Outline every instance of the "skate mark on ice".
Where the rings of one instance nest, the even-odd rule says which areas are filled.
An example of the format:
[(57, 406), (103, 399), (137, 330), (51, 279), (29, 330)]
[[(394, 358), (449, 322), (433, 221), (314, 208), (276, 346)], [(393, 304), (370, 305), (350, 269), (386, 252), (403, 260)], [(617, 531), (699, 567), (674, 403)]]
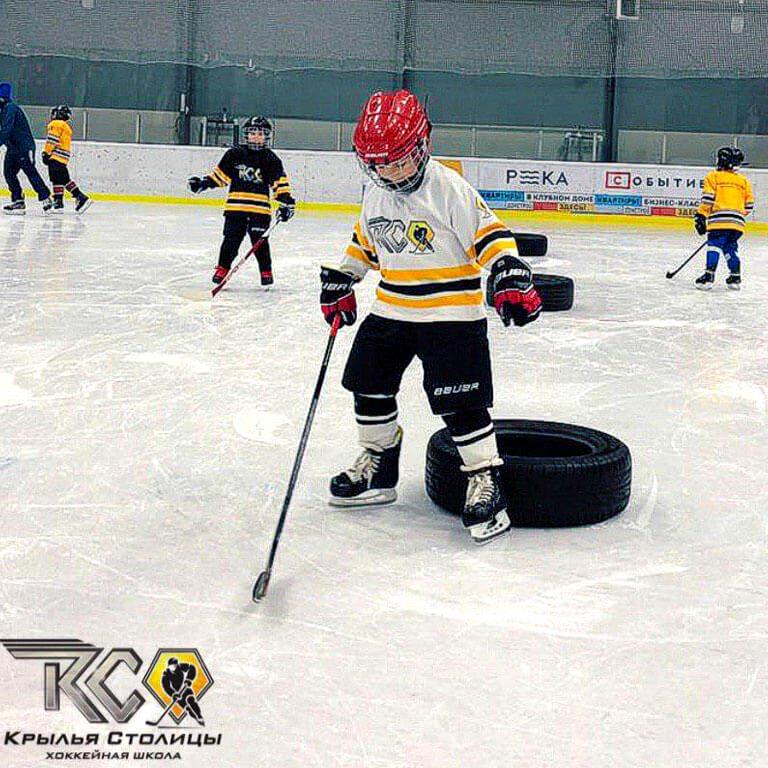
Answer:
[(649, 538), (650, 534), (649, 527), (650, 521), (656, 506), (658, 497), (658, 479), (655, 471), (652, 476), (652, 481), (648, 496), (645, 502), (639, 510), (634, 520), (624, 523), (624, 526), (630, 529), (639, 531)]
[(21, 404), (29, 401), (33, 398), (31, 392), (15, 385), (13, 375), (0, 373), (0, 407)]
[(474, 604), (447, 600), (413, 592), (405, 592), (391, 596), (389, 604), (402, 610), (478, 624), (513, 628), (540, 634), (563, 637), (585, 637), (608, 638), (601, 633), (593, 633), (588, 630), (612, 609), (619, 597), (617, 591), (604, 589), (614, 587), (636, 590), (652, 587), (641, 580), (662, 576), (676, 575), (687, 571), (688, 567), (664, 563), (645, 567), (634, 571), (621, 571), (592, 579), (582, 579), (573, 583), (544, 590), (531, 597), (520, 600), (514, 598), (505, 604), (502, 596), (490, 594), (487, 600)]
[(247, 439), (257, 442), (280, 446), (287, 445), (287, 438), (280, 437), (277, 433), (291, 423), (287, 417), (277, 413), (255, 409), (246, 409), (235, 414), (232, 419), (234, 429), (238, 434)]
[(165, 365), (195, 373), (208, 373), (213, 372), (213, 368), (208, 364), (194, 358), (186, 355), (163, 353), (153, 353), (135, 353), (126, 357), (127, 362), (132, 362)]

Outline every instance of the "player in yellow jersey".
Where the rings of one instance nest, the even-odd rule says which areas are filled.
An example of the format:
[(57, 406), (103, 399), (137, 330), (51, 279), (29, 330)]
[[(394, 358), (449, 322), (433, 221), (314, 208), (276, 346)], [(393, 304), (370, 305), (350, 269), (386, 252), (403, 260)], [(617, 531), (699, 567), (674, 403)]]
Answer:
[(707, 234), (707, 252), (706, 271), (694, 283), (699, 290), (710, 290), (713, 286), (716, 269), (721, 255), (726, 258), (730, 273), (725, 282), (730, 289), (739, 290), (741, 283), (740, 260), (738, 254), (738, 242), (745, 230), (745, 218), (753, 210), (754, 198), (749, 180), (736, 170), (744, 161), (744, 154), (739, 148), (721, 147), (716, 153), (717, 169), (709, 172), (706, 177), (700, 205), (695, 215), (695, 230), (701, 235)]
[(61, 213), (64, 207), (63, 200), (65, 188), (76, 200), (75, 208), (76, 212), (82, 214), (91, 204), (91, 199), (81, 191), (75, 181), (70, 178), (68, 166), (71, 156), (72, 129), (69, 124), (72, 114), (71, 109), (66, 105), (60, 105), (51, 109), (51, 119), (47, 127), (46, 143), (42, 155), (42, 161), (48, 168), (49, 178), (53, 187), (54, 213)]

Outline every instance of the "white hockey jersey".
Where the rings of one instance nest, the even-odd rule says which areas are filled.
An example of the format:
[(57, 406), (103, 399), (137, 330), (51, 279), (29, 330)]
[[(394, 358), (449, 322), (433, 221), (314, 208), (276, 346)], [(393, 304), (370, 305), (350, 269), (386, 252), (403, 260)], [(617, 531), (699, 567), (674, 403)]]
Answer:
[(434, 160), (429, 160), (421, 187), (408, 194), (399, 194), (372, 185), (365, 192), (361, 215), (339, 268), (362, 280), (369, 269), (379, 271), (381, 276), (371, 313), (387, 318), (415, 322), (454, 321), (473, 321), (485, 318), (481, 280), (481, 268), (489, 269), (495, 260), (505, 254), (517, 255), (516, 243), (510, 231), (487, 206), (475, 189), (456, 172)]

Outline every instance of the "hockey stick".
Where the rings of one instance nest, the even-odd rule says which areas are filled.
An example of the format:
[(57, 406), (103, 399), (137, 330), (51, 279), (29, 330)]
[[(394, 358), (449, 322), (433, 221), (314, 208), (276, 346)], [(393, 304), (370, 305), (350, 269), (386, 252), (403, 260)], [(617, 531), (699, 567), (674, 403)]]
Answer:
[(180, 696), (174, 696), (163, 712), (157, 720), (153, 721), (146, 721), (146, 724), (152, 726), (157, 726), (163, 719), (168, 713), (175, 704), (179, 702)]
[(256, 242), (252, 246), (249, 250), (230, 270), (224, 279), (212, 289), (211, 294), (212, 298), (216, 296), (228, 283), (234, 275), (249, 258), (260, 248), (263, 243), (270, 235), (280, 222), (279, 218), (275, 220)]
[(678, 268), (673, 271), (667, 271), (666, 276), (667, 279), (671, 279), (685, 267), (706, 245), (707, 241), (705, 240)]
[(252, 594), (252, 602), (258, 602), (265, 597), (271, 576), (276, 553), (286, 518), (313, 421), (330, 358), (339, 326), (341, 317), (337, 314), (331, 327), (325, 352), (316, 383), (309, 410), (298, 447), (281, 512), (273, 538), (266, 567), (259, 575), (253, 587)]

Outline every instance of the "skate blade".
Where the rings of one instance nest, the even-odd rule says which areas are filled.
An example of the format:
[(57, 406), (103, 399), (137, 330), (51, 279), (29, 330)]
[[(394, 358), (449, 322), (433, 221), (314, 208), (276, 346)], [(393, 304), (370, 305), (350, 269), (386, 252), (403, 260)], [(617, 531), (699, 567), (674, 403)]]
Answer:
[(11, 211), (6, 210), (2, 211), (7, 215), (16, 216), (21, 216), (26, 215), (26, 210), (13, 210)]
[(357, 507), (389, 504), (395, 502), (397, 498), (397, 494), (395, 489), (373, 489), (358, 496), (348, 498), (331, 496), (328, 501), (329, 505), (337, 507)]
[(698, 285), (698, 284), (695, 286), (697, 290), (705, 291), (709, 291), (712, 290), (713, 286), (712, 284)]
[(741, 290), (741, 286), (739, 285), (727, 285), (728, 289), (733, 291), (737, 291)]
[(64, 213), (64, 209), (53, 209), (52, 214), (53, 215), (61, 215)]
[(493, 523), (482, 523), (467, 527), (474, 544), (482, 546), (500, 537), (508, 532), (511, 528), (511, 524), (506, 510), (503, 510), (497, 514)]
[(76, 212), (78, 215), (82, 215), (92, 204), (94, 200), (90, 199), (84, 203)]

